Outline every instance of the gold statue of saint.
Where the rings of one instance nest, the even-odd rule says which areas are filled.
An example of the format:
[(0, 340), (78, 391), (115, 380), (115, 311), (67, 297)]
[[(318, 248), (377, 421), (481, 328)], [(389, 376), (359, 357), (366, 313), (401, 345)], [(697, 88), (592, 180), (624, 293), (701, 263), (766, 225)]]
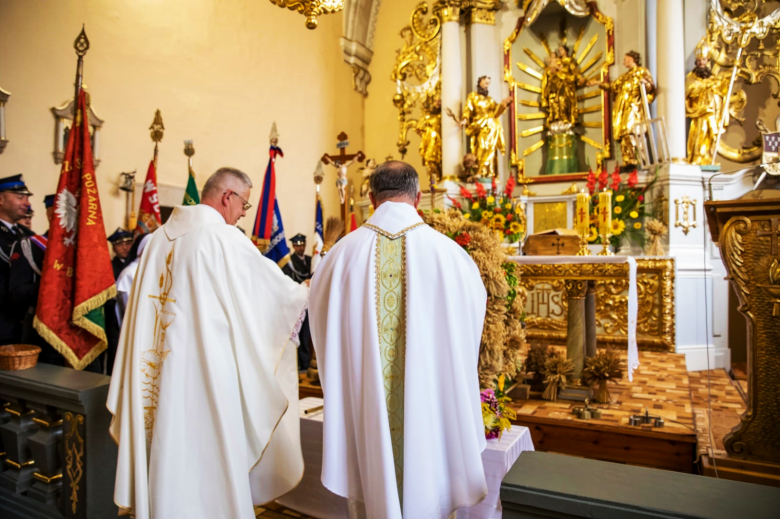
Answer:
[(686, 117), (691, 118), (687, 147), (687, 159), (690, 164), (703, 165), (711, 165), (713, 161), (714, 148), (722, 117), (725, 97), (728, 93), (729, 82), (730, 78), (727, 74), (713, 75), (709, 65), (709, 47), (703, 39), (696, 50), (696, 66), (686, 77)]
[[(644, 84), (648, 103), (652, 102), (655, 98), (656, 90), (653, 79), (649, 71), (641, 65), (641, 55), (635, 51), (630, 51), (624, 56), (623, 65), (629, 69), (612, 83), (606, 82), (601, 83), (600, 87), (613, 93), (615, 99), (612, 110), (612, 126), (615, 139), (619, 140), (623, 165), (633, 166), (637, 164), (633, 127), (639, 122), (647, 120), (647, 115), (644, 109), (640, 85)], [(598, 84), (597, 80), (588, 84)]]
[(421, 138), (419, 151), (422, 161), (429, 173), (430, 177), (434, 183), (440, 179), (442, 156), (442, 146), (441, 127), (442, 123), (441, 102), (440, 94), (437, 92), (436, 94), (427, 96), (422, 105), (422, 114), (416, 125), (415, 130)]
[(497, 159), (497, 152), (505, 153), (505, 139), (500, 117), (504, 112), (511, 101), (511, 95), (498, 103), (487, 94), (491, 79), (487, 76), (481, 76), (477, 82), (477, 92), (472, 92), (468, 95), (459, 124), (460, 128), (464, 128), (470, 143), (470, 151), (476, 156), (478, 165), (478, 175), (484, 177), (497, 177), (496, 165)]
[(584, 80), (574, 59), (569, 56), (568, 50), (564, 45), (560, 45), (557, 51), (550, 56), (549, 61), (542, 78), (541, 106), (547, 113), (547, 123), (548, 129), (562, 131), (570, 130), (578, 121), (578, 111), (576, 95), (576, 88), (584, 84)]

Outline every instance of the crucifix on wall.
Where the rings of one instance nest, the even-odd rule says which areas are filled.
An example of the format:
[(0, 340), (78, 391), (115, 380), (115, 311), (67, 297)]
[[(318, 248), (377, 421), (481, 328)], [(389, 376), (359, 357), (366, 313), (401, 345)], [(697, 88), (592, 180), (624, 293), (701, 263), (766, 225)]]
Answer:
[(337, 137), (338, 141), (337, 145), (338, 153), (334, 155), (324, 154), (321, 159), (324, 164), (333, 166), (337, 169), (338, 177), (336, 183), (339, 193), (341, 208), (341, 217), (348, 229), (348, 224), (350, 213), (350, 206), (347, 191), (348, 182), (347, 175), (348, 168), (356, 161), (361, 163), (366, 158), (362, 151), (352, 154), (347, 154), (346, 149), (349, 145), (348, 137), (345, 132), (341, 132)]

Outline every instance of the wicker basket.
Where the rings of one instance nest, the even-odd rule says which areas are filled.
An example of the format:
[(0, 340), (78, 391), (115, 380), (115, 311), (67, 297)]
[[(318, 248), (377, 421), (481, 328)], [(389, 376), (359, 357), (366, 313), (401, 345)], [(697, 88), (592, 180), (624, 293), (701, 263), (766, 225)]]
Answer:
[(38, 356), (41, 350), (38, 346), (23, 344), (10, 345), (0, 346), (0, 370), (23, 370), (33, 367), (37, 364)]

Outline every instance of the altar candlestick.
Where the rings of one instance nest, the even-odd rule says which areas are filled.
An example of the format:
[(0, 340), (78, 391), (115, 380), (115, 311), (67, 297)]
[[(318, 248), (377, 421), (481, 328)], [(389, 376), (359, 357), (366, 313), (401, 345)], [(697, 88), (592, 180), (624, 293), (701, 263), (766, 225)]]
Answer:
[(612, 210), (612, 202), (611, 204), (612, 192), (605, 189), (599, 193), (599, 211), (598, 215), (599, 227), (599, 231), (602, 240), (603, 250), (597, 254), (600, 256), (611, 256), (615, 254), (608, 250), (609, 240), (612, 234), (611, 216)]
[(598, 208), (599, 212), (599, 233), (602, 235), (611, 234), (612, 230), (611, 228), (612, 198), (612, 192), (605, 189), (600, 193), (598, 198), (599, 202)]
[(575, 228), (580, 236), (589, 234), (589, 215), (590, 211), (589, 204), (589, 197), (584, 190), (577, 194), (576, 209), (576, 224)]
[(590, 198), (583, 189), (581, 192), (577, 194), (576, 209), (576, 219), (575, 228), (580, 238), (580, 248), (576, 255), (581, 256), (586, 256), (591, 254), (587, 246), (587, 240), (590, 230)]

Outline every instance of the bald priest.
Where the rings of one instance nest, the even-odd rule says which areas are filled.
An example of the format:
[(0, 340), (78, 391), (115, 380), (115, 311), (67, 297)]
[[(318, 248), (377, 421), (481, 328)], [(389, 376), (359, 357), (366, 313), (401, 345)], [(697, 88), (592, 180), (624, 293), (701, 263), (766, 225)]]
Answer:
[(481, 412), (477, 364), (487, 298), (479, 270), (467, 253), (449, 238), (425, 225), (416, 210), (420, 197), (418, 174), (404, 162), (388, 162), (378, 167), (370, 176), (370, 199), (376, 211), (363, 226), (338, 242), (313, 274), (309, 316), (324, 396), (323, 485), (335, 494), (354, 500), (349, 506), (353, 517), (375, 519), (446, 519), (458, 509), (480, 503), (487, 491), (481, 456), (486, 444)]
[(290, 342), (302, 322), (308, 295), (308, 283), (299, 285), (284, 275), (276, 264), (262, 256), (254, 245), (234, 226), (251, 206), (248, 201), (252, 184), (247, 175), (233, 168), (221, 168), (205, 182), (201, 205), (176, 207), (166, 224), (153, 233), (142, 256), (129, 298), (107, 403), (114, 417), (109, 430), (119, 446), (114, 499), (122, 512), (140, 519), (254, 519), (253, 504), (264, 504), (295, 488), (303, 473), (297, 405), (297, 374), (296, 347)]

